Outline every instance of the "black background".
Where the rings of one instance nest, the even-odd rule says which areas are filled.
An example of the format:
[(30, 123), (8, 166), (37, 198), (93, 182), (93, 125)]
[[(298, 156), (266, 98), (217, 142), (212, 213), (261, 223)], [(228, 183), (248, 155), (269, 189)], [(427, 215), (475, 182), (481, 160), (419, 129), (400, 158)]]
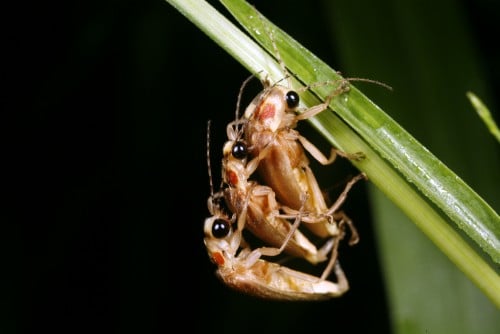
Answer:
[[(153, 333), (175, 331), (256, 333), (260, 331), (297, 333), (306, 331), (357, 332), (368, 327), (384, 333), (390, 332), (389, 318), (370, 219), (370, 210), (363, 184), (357, 184), (344, 208), (357, 224), (362, 242), (355, 247), (342, 249), (342, 262), (352, 288), (344, 297), (321, 303), (282, 303), (257, 300), (231, 291), (217, 280), (203, 244), (202, 222), (208, 215), (206, 200), (209, 193), (206, 153), (206, 121), (212, 119), (212, 167), (214, 175), (218, 177), (218, 152), (225, 138), (225, 125), (233, 118), (237, 94), (241, 83), (249, 73), (165, 1), (128, 0), (22, 4), (4, 11), (4, 63), (2, 76), (7, 87), (2, 91), (3, 134), (6, 189), (3, 241), (4, 287), (2, 333), (39, 332), (120, 332)], [(317, 19), (320, 6), (312, 2), (300, 13), (263, 3), (257, 7), (335, 68), (334, 50), (321, 40), (322, 21)], [(487, 27), (471, 4), (466, 4), (479, 36)], [(339, 183), (355, 171), (339, 161)], [(314, 24), (300, 26), (289, 24), (299, 17)], [(259, 90), (259, 82), (251, 86), (247, 99)], [(321, 142), (321, 138), (310, 135), (312, 142)]]

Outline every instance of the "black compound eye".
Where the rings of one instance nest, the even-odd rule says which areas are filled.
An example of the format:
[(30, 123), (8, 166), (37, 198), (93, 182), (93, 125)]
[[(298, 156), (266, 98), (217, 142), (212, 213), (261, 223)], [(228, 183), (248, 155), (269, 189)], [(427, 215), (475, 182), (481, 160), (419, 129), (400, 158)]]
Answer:
[(300, 99), (298, 93), (294, 91), (290, 91), (288, 92), (287, 92), (285, 97), (287, 105), (290, 109), (292, 109), (296, 108), (299, 104)]
[(247, 150), (246, 144), (244, 142), (240, 141), (236, 141), (233, 146), (232, 149), (232, 153), (231, 151), (232, 156), (236, 158), (237, 159), (241, 159), (239, 160), (246, 158), (248, 153)]
[(229, 233), (231, 229), (230, 225), (227, 221), (220, 219), (216, 219), (218, 220), (215, 220), (212, 226), (212, 235), (216, 238), (222, 238), (226, 237)]

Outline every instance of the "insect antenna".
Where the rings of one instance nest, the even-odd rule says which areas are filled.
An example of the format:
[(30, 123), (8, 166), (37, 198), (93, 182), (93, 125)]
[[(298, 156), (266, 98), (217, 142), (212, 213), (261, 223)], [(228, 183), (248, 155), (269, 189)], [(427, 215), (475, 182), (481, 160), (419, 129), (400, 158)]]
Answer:
[(394, 90), (393, 89), (390, 85), (384, 83), (376, 80), (364, 78), (352, 77), (350, 78), (343, 78), (346, 80), (350, 82), (352, 81), (363, 82), (372, 83), (380, 86), (385, 88), (390, 91)]
[(210, 153), (210, 132), (211, 120), (208, 120), (207, 125), (207, 145), (206, 149), (207, 149), (206, 153), (207, 157), (207, 163), (209, 180), (210, 192), (210, 197), (213, 197), (214, 195), (213, 179), (212, 174), (211, 168)]
[(390, 86), (382, 82), (376, 80), (364, 78), (356, 77), (348, 77), (346, 78), (342, 78), (334, 80), (330, 80), (319, 82), (312, 83), (310, 84), (297, 89), (297, 92), (303, 92), (308, 90), (312, 88), (318, 87), (338, 84), (341, 85), (341, 86), (353, 81), (358, 82), (366, 82), (375, 84), (385, 88), (391, 91), (394, 89)]
[(223, 188), (223, 179), (219, 187), (219, 192), (215, 193), (214, 189), (210, 155), (210, 132), (211, 120), (208, 120), (207, 125), (207, 153), (206, 151), (207, 157), (207, 162), (209, 181), (210, 191), (210, 195), (207, 202), (208, 207), (210, 212), (213, 214), (221, 212), (222, 208), (221, 207), (221, 199), (223, 198), (223, 194), (221, 189)]
[(237, 99), (235, 114), (235, 120), (239, 120), (240, 118), (240, 113), (239, 115), (241, 102), (243, 91), (248, 83), (257, 75), (252, 74), (244, 80), (239, 90), (238, 96)]

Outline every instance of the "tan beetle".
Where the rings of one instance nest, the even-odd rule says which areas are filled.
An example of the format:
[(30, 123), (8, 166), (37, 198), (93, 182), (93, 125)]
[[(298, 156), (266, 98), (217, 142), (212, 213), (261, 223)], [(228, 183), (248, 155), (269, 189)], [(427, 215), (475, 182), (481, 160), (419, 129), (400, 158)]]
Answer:
[[(359, 159), (361, 154), (348, 154), (333, 148), (330, 157), (326, 158), (315, 146), (294, 129), (298, 121), (309, 118), (326, 109), (329, 103), (329, 98), (323, 103), (313, 107), (300, 114), (296, 114), (299, 101), (298, 93), (283, 86), (275, 85), (264, 88), (261, 93), (257, 95), (246, 109), (244, 116), (247, 121), (244, 125), (245, 140), (248, 144), (251, 156), (258, 159), (258, 171), (265, 184), (273, 189), (279, 202), (292, 209), (297, 210), (301, 207), (303, 198), (307, 198), (304, 204), (304, 212), (318, 215), (318, 219), (306, 225), (315, 235), (324, 238), (338, 234), (338, 226), (324, 218), (330, 216), (337, 222), (342, 221), (350, 226), (352, 234), (350, 243), (355, 244), (358, 239), (357, 233), (348, 216), (339, 207), (345, 201), (346, 191), (341, 195), (333, 205), (328, 206), (320, 187), (309, 165), (309, 160), (305, 152), (309, 152), (316, 160), (325, 165), (333, 162), (337, 154), (352, 159)], [(367, 177), (362, 173), (355, 177), (347, 184), (346, 188), (350, 188), (356, 181)]]
[[(324, 300), (343, 295), (350, 287), (338, 261), (336, 261), (334, 270), (337, 277), (337, 283), (308, 274), (262, 259), (262, 255), (274, 255), (281, 250), (265, 247), (252, 250), (246, 245), (242, 235), (242, 229), (245, 223), (247, 205), (243, 205), (242, 213), (236, 218), (236, 214), (229, 218), (216, 203), (212, 195), (208, 201), (208, 206), (212, 216), (205, 219), (204, 227), (204, 241), (209, 257), (217, 265), (216, 276), (229, 287), (237, 291), (260, 298), (287, 301), (305, 301)], [(301, 219), (299, 213), (293, 226)]]

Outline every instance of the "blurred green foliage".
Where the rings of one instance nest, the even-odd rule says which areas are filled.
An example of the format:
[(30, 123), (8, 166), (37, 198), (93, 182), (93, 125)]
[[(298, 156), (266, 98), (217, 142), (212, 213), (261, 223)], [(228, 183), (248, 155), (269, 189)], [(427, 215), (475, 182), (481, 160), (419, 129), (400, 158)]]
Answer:
[[(497, 111), (498, 86), (491, 79), (498, 75), (498, 64), (491, 62), (494, 58), (493, 42), (479, 26), (487, 24), (481, 21), (498, 9), (497, 5), (486, 1), (471, 3), (447, 0), (435, 1), (392, 1), (324, 2), (323, 16), (330, 24), (331, 40), (336, 46), (342, 70), (351, 75), (374, 77), (393, 86), (394, 92), (390, 95), (374, 91), (368, 94), (412, 134), (478, 192), (498, 212), (499, 207), (500, 163), (499, 146), (472, 109), (466, 98), (466, 91), (473, 91)], [(497, 333), (500, 329), (500, 318), (497, 309), (413, 226), (373, 187), (371, 193), (375, 222), (388, 291), (394, 328), (397, 333), (447, 332), (460, 333)]]

